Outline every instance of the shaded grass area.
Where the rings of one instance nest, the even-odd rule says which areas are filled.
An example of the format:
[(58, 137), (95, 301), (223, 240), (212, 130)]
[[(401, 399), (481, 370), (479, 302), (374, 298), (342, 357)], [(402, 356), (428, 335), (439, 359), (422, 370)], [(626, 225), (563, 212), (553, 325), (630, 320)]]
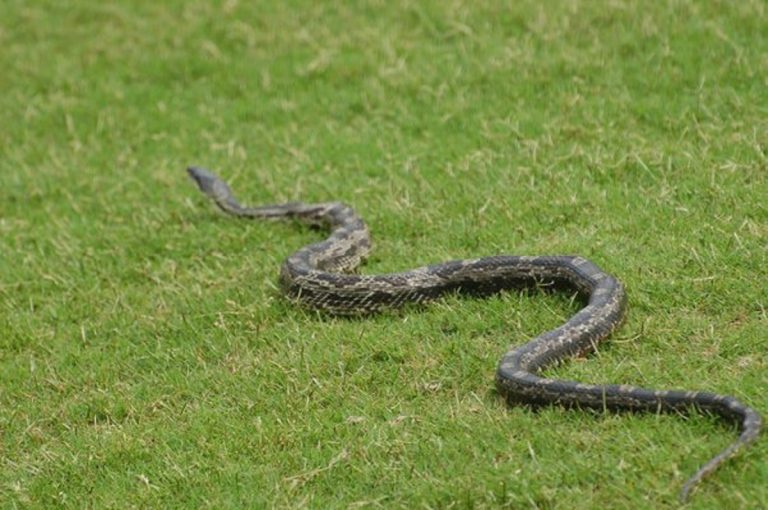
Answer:
[[(293, 225), (238, 222), (214, 212), (188, 181), (183, 167), (194, 163), (217, 169), (248, 202), (344, 200), (366, 216), (377, 244), (365, 272), (392, 271), (441, 260), (500, 253), (584, 255), (624, 281), (630, 292), (629, 322), (594, 356), (563, 365), (552, 374), (592, 382), (624, 382), (649, 387), (705, 389), (734, 395), (765, 413), (768, 246), (767, 14), (762, 2), (515, 2), (365, 2), (334, 6), (303, 2), (127, 2), (115, 7), (92, 1), (31, 3), (9, 0), (0, 9), (0, 293), (0, 500), (10, 507), (672, 508), (685, 478), (734, 437), (734, 429), (709, 416), (604, 415), (558, 409), (507, 408), (493, 390), (494, 367), (509, 343), (519, 343), (563, 321), (575, 310), (568, 296), (510, 294), (484, 300), (450, 298), (424, 309), (354, 321), (323, 318), (285, 303), (275, 285), (281, 258), (321, 234)], [(768, 505), (766, 447), (763, 441), (708, 479), (688, 508), (758, 508)]]

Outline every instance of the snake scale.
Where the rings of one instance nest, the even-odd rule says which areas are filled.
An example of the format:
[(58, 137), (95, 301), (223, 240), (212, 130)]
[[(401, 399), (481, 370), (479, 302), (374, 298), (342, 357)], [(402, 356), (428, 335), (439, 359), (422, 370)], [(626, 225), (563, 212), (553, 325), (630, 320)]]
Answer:
[(653, 412), (687, 412), (694, 408), (719, 415), (741, 427), (739, 437), (692, 475), (682, 487), (680, 498), (685, 501), (694, 487), (722, 463), (756, 440), (763, 420), (756, 411), (733, 397), (698, 391), (645, 389), (626, 385), (595, 385), (543, 377), (541, 371), (565, 359), (591, 352), (621, 324), (626, 312), (626, 296), (623, 284), (588, 260), (577, 256), (495, 256), (445, 262), (391, 274), (371, 275), (352, 274), (372, 248), (367, 226), (351, 207), (338, 202), (307, 204), (300, 202), (244, 208), (237, 200), (226, 183), (208, 170), (190, 166), (188, 172), (200, 189), (224, 211), (239, 217), (266, 219), (290, 218), (331, 230), (326, 240), (305, 246), (288, 257), (282, 265), (279, 280), (282, 291), (291, 299), (306, 306), (336, 315), (365, 315), (411, 303), (423, 303), (452, 292), (483, 296), (509, 289), (542, 287), (570, 289), (581, 297), (585, 306), (562, 325), (538, 336), (521, 346), (514, 346), (502, 357), (496, 372), (496, 386), (511, 404), (558, 404), (563, 406)]

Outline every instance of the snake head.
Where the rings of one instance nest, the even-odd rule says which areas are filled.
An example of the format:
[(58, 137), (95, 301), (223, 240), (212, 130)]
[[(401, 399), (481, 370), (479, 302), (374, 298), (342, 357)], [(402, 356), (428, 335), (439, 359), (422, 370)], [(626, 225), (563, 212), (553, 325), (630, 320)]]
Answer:
[(215, 183), (218, 179), (216, 175), (206, 169), (198, 167), (188, 167), (187, 171), (203, 192), (208, 193), (213, 191)]
[(200, 190), (213, 199), (217, 201), (225, 200), (231, 196), (231, 192), (227, 184), (212, 172), (200, 167), (188, 167), (187, 171), (198, 186)]

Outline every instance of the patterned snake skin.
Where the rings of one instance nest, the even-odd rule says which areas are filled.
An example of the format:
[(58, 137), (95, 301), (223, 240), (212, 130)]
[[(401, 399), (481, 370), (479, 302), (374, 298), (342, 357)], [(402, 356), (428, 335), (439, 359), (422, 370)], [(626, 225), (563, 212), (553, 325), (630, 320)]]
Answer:
[(225, 182), (205, 169), (193, 167), (187, 170), (201, 190), (225, 212), (242, 217), (265, 219), (291, 218), (330, 229), (331, 233), (326, 240), (303, 247), (286, 259), (281, 267), (280, 284), (285, 294), (301, 304), (336, 315), (361, 315), (413, 303), (424, 303), (451, 291), (483, 296), (505, 290), (539, 286), (570, 289), (584, 298), (585, 306), (560, 327), (542, 334), (522, 346), (512, 347), (501, 359), (495, 376), (498, 388), (512, 404), (557, 404), (568, 406), (653, 412), (684, 412), (693, 408), (717, 414), (738, 424), (741, 430), (738, 439), (700, 468), (683, 486), (680, 499), (686, 500), (691, 490), (723, 462), (757, 439), (762, 421), (759, 413), (732, 397), (703, 392), (650, 390), (624, 385), (594, 385), (540, 377), (541, 371), (565, 359), (591, 352), (620, 325), (625, 314), (627, 296), (621, 283), (586, 259), (574, 256), (497, 256), (440, 263), (403, 272), (379, 275), (350, 274), (365, 258), (371, 247), (367, 226), (351, 207), (340, 203), (306, 204), (299, 202), (250, 208), (240, 205)]

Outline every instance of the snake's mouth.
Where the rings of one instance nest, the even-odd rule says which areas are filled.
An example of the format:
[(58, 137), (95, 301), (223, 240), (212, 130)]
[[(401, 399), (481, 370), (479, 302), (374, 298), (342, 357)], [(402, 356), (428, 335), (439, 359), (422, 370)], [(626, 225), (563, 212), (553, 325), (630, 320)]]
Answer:
[(213, 191), (214, 184), (217, 178), (212, 172), (200, 167), (190, 166), (186, 170), (202, 191), (206, 193)]

